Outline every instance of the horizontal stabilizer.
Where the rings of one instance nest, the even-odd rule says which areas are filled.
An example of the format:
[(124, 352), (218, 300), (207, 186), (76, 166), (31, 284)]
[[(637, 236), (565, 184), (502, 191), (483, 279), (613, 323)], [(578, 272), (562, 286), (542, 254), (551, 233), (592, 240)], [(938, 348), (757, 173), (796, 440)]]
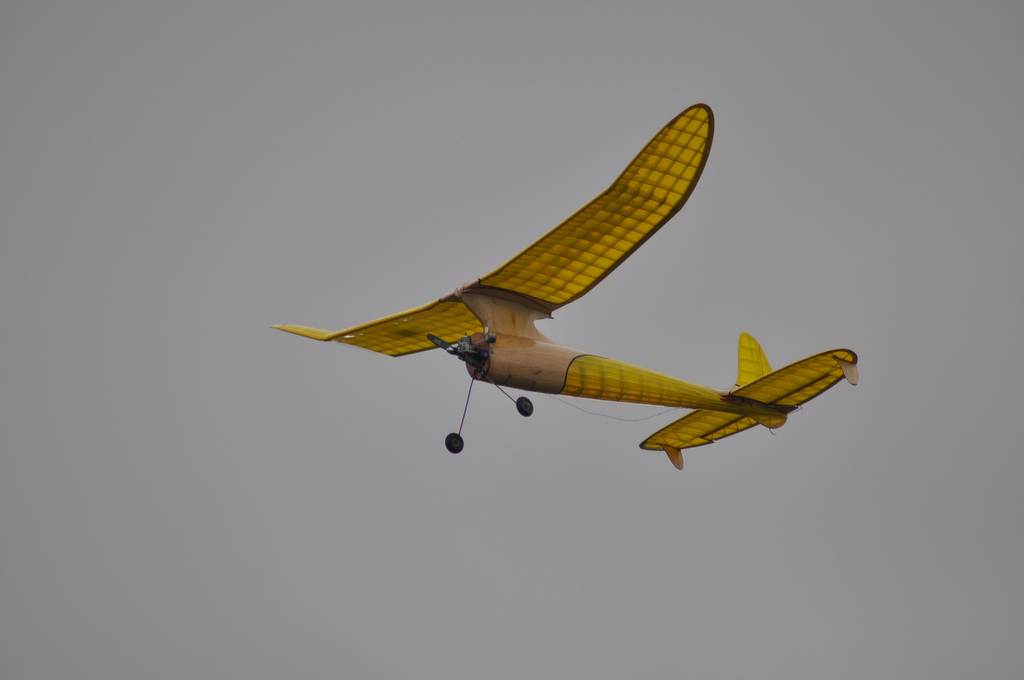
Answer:
[[(760, 377), (732, 391), (723, 399), (752, 406), (752, 412), (748, 415), (702, 409), (694, 411), (656, 432), (641, 443), (640, 448), (648, 450), (664, 450), (677, 468), (682, 469), (682, 449), (705, 445), (760, 424), (770, 428), (780, 428), (786, 421), (786, 414), (821, 394), (844, 378), (855, 385), (857, 381), (857, 355), (850, 350), (838, 349), (811, 356)], [(768, 365), (757, 342), (745, 334), (740, 339), (740, 379), (753, 374)], [(744, 368), (744, 351), (751, 362)], [(773, 414), (770, 409), (779, 409), (778, 415)], [(749, 339), (745, 347), (744, 336)]]
[(668, 451), (673, 448), (679, 450), (709, 444), (716, 440), (742, 431), (759, 424), (752, 416), (701, 409), (692, 412), (668, 425), (646, 439), (639, 447), (649, 450), (663, 449)]
[(857, 356), (854, 352), (844, 349), (836, 349), (808, 357), (769, 374), (749, 384), (730, 391), (731, 395), (753, 400), (770, 406), (786, 408), (790, 410), (816, 397), (833, 386), (849, 374), (853, 376), (851, 383), (855, 385)]

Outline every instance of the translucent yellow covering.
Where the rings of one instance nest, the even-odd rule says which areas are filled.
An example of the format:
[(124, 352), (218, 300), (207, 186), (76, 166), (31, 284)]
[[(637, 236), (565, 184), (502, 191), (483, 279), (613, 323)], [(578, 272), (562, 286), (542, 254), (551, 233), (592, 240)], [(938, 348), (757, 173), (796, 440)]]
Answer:
[(742, 332), (739, 339), (738, 356), (738, 375), (735, 387), (741, 387), (771, 373), (771, 367), (765, 353), (757, 341), (750, 335)]
[[(856, 366), (857, 356), (851, 350), (838, 349), (808, 357), (769, 374), (743, 387), (731, 391), (731, 395), (778, 407), (788, 411), (816, 397), (844, 378), (843, 362)], [(640, 444), (641, 448), (652, 450), (671, 448), (681, 449), (704, 445), (759, 424), (752, 416), (702, 409), (687, 415), (655, 433)]]
[(607, 190), (501, 267), (480, 279), (480, 285), (505, 289), (533, 297), (554, 308), (569, 303), (589, 291), (651, 236), (683, 206), (702, 173), (713, 136), (713, 115), (707, 106), (699, 104), (686, 110), (666, 125), (646, 146)]
[(844, 371), (840, 360), (856, 365), (857, 355), (850, 350), (838, 349), (811, 356), (789, 365), (743, 387), (733, 390), (731, 394), (772, 405), (786, 407), (795, 407), (816, 397), (844, 378)]
[(426, 336), (431, 333), (449, 342), (456, 342), (465, 332), (470, 334), (483, 331), (479, 320), (463, 303), (455, 301), (438, 301), (420, 307), (341, 331), (330, 331), (302, 326), (288, 325), (273, 326), (278, 329), (322, 341), (332, 341), (357, 346), (395, 357), (435, 348)]
[(678, 449), (690, 448), (711, 443), (715, 440), (737, 433), (758, 424), (754, 418), (737, 414), (701, 409), (695, 411), (663, 428), (641, 443), (641, 448), (651, 450), (665, 449), (667, 447)]
[(616, 360), (589, 355), (583, 355), (574, 359), (568, 368), (563, 395), (634, 403), (695, 408), (713, 406), (721, 403), (720, 395), (714, 390)]

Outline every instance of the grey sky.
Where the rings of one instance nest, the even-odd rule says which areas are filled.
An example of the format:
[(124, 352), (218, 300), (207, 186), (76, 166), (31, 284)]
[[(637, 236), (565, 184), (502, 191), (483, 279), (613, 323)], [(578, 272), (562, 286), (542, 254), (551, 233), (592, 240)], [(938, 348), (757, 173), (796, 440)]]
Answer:
[[(24, 679), (367, 677), (1011, 678), (1024, 673), (1024, 475), (1020, 423), (1024, 140), (1024, 6), (1016, 2), (561, 2), (138, 3), (32, 1), (0, 4), (0, 676)], [(538, 394), (529, 421), (494, 389), (475, 388), (461, 456), (444, 451), (443, 435), (457, 428), (468, 382), (463, 367), (437, 351), (398, 360), (271, 331), (275, 322), (342, 328), (427, 302), (497, 266), (606, 187), (662, 124), (696, 101), (713, 107), (717, 130), (707, 169), (686, 208), (591, 294), (539, 328), (562, 343), (721, 388), (733, 383), (737, 334), (753, 333), (776, 366), (838, 346), (860, 354), (861, 385), (839, 384), (773, 434), (761, 428), (688, 453), (684, 472), (636, 445), (673, 416), (630, 423), (590, 415)], [(644, 418), (648, 409), (580, 401), (575, 404), (616, 417)]]

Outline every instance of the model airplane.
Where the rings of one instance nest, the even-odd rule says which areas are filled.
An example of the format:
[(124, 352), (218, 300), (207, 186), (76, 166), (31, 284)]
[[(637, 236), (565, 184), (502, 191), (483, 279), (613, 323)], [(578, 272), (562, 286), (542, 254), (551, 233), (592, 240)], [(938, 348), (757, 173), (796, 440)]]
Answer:
[[(495, 271), (465, 284), (437, 300), (417, 308), (337, 332), (289, 324), (274, 328), (317, 340), (345, 343), (396, 357), (439, 347), (463, 361), (473, 380), (486, 380), (497, 386), (558, 395), (696, 409), (645, 439), (640, 448), (665, 451), (677, 469), (683, 469), (682, 449), (708, 444), (759, 424), (773, 429), (784, 425), (789, 413), (844, 379), (857, 384), (857, 355), (848, 349), (827, 350), (773, 372), (760, 345), (748, 333), (740, 335), (738, 379), (731, 389), (711, 389), (629, 364), (570, 349), (547, 339), (533, 324), (586, 294), (642, 245), (683, 206), (701, 176), (711, 146), (714, 129), (713, 114), (708, 106), (699, 103), (678, 115), (655, 136), (607, 190)], [(445, 439), (448, 450), (457, 454), (464, 446), (461, 427)], [(528, 417), (534, 409), (527, 397), (516, 400), (519, 413)]]

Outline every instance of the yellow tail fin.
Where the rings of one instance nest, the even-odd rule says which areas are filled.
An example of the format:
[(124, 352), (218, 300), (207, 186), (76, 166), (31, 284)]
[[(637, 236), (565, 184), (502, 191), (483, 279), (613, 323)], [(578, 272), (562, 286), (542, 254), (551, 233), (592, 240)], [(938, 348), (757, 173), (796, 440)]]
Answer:
[(763, 350), (757, 341), (747, 333), (741, 333), (739, 338), (738, 355), (738, 375), (735, 387), (741, 387), (761, 378), (773, 371)]

